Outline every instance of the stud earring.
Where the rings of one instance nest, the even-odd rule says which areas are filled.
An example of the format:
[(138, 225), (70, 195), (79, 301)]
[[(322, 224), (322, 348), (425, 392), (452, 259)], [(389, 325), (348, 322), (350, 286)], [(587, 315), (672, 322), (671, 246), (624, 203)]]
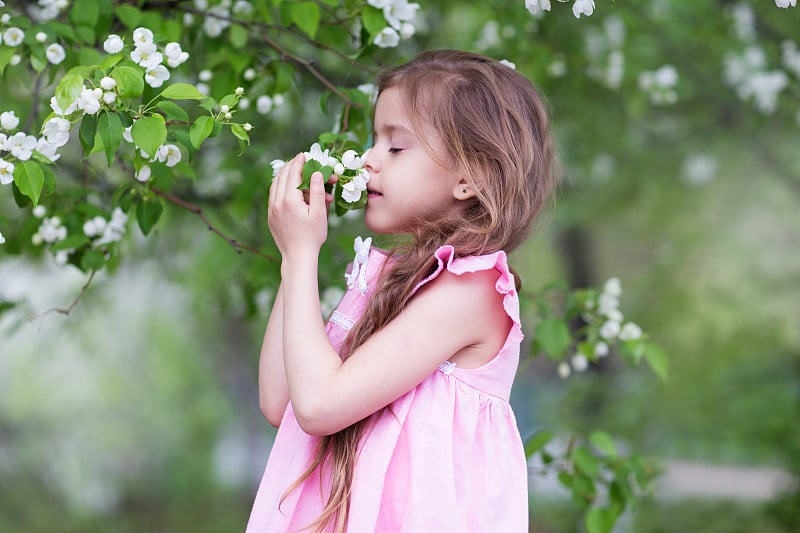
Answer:
[(462, 188), (462, 193), (466, 194), (467, 193), (467, 189), (465, 187), (463, 190)]

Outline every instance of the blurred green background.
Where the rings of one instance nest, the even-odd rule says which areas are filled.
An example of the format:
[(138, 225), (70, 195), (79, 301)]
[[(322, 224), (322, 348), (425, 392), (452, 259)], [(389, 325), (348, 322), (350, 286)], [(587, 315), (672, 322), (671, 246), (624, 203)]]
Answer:
[[(555, 4), (542, 18), (529, 14), (522, 1), (490, 3), (423, 1), (414, 41), (405, 42), (391, 62), (432, 47), (464, 48), (511, 61), (538, 85), (549, 101), (564, 170), (556, 204), (512, 260), (528, 292), (562, 278), (574, 286), (598, 285), (614, 275), (623, 280), (622, 310), (664, 348), (670, 358), (669, 381), (662, 382), (646, 369), (630, 369), (614, 357), (560, 379), (552, 362), (525, 354), (512, 397), (523, 437), (544, 426), (565, 433), (608, 429), (626, 450), (655, 459), (664, 471), (652, 494), (618, 522), (615, 532), (789, 533), (800, 529), (800, 321), (800, 59), (787, 52), (798, 37), (800, 10), (780, 9), (771, 2), (599, 1), (594, 15), (576, 20), (567, 4)], [(50, 256), (25, 257), (0, 249), (0, 300), (14, 305), (0, 315), (0, 531), (242, 531), (275, 433), (258, 411), (256, 371), (260, 344), (278, 271), (254, 255), (239, 254), (187, 212), (170, 208), (149, 239), (131, 226), (117, 271), (100, 274), (68, 317), (45, 311), (70, 305), (87, 279), (76, 268), (55, 266)], [(208, 209), (217, 225), (250, 236), (267, 233), (260, 190), (248, 174), (269, 172), (268, 160), (304, 149), (332, 120), (316, 106), (317, 91), (290, 94), (286, 108), (269, 120), (273, 152), (243, 154), (220, 138), (196, 166), (209, 174), (194, 189), (201, 201), (225, 192), (238, 201), (227, 211)], [(541, 533), (583, 531), (579, 514), (555, 481), (531, 476), (531, 530)], [(353, 236), (365, 232), (357, 218), (339, 222), (324, 253), (321, 284), (330, 297), (341, 287)], [(22, 99), (19, 81), (7, 75), (0, 80), (1, 107)], [(368, 74), (341, 71), (319, 59), (338, 84), (368, 82)], [(784, 71), (787, 84), (777, 90), (758, 75)], [(531, 304), (522, 302), (529, 343), (536, 313)], [(0, 206), (6, 216), (14, 206), (7, 190), (0, 190)], [(678, 80), (671, 86), (669, 71), (641, 77), (673, 64)], [(251, 109), (252, 123), (262, 118)]]

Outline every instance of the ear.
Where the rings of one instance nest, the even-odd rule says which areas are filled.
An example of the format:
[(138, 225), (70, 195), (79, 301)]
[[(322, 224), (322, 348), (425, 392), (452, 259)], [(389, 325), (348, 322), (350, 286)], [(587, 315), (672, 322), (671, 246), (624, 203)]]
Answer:
[(467, 200), (476, 196), (476, 193), (473, 186), (467, 182), (466, 178), (460, 178), (453, 190), (453, 195), (456, 200), (463, 201)]

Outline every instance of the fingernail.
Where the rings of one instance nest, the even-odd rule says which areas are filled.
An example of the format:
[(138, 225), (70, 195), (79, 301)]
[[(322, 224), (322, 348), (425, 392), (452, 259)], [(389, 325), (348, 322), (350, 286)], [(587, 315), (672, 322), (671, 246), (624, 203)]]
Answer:
[(316, 172), (312, 174), (312, 180), (316, 182), (321, 182), (323, 178), (323, 176), (320, 172)]

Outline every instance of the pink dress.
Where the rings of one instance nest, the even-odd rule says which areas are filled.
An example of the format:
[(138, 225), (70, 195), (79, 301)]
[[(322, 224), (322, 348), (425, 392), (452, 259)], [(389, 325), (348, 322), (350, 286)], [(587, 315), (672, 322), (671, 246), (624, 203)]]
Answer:
[[(452, 246), (437, 249), (438, 269), (417, 287), (437, 277), (445, 268), (456, 275), (484, 270), (497, 270), (496, 290), (503, 295), (503, 307), (514, 323), (499, 353), (488, 363), (476, 369), (462, 369), (447, 361), (417, 386), (390, 404), (375, 421), (356, 459), (347, 532), (436, 533), (527, 533), (528, 525), (527, 465), (521, 438), (508, 400), (519, 357), (519, 346), (523, 337), (519, 317), (519, 302), (505, 252), (456, 259)], [(314, 474), (287, 496), (279, 510), (278, 503), (285, 490), (304, 472), (316, 449), (317, 438), (304, 433), (297, 423), (290, 403), (286, 409), (261, 482), (247, 527), (247, 533), (278, 533), (302, 530), (319, 516), (323, 505), (320, 476)], [(327, 335), (338, 351), (350, 327), (361, 316), (387, 255), (372, 249), (366, 263), (366, 295), (355, 286), (347, 292), (326, 325)], [(329, 473), (322, 472), (323, 485)]]

